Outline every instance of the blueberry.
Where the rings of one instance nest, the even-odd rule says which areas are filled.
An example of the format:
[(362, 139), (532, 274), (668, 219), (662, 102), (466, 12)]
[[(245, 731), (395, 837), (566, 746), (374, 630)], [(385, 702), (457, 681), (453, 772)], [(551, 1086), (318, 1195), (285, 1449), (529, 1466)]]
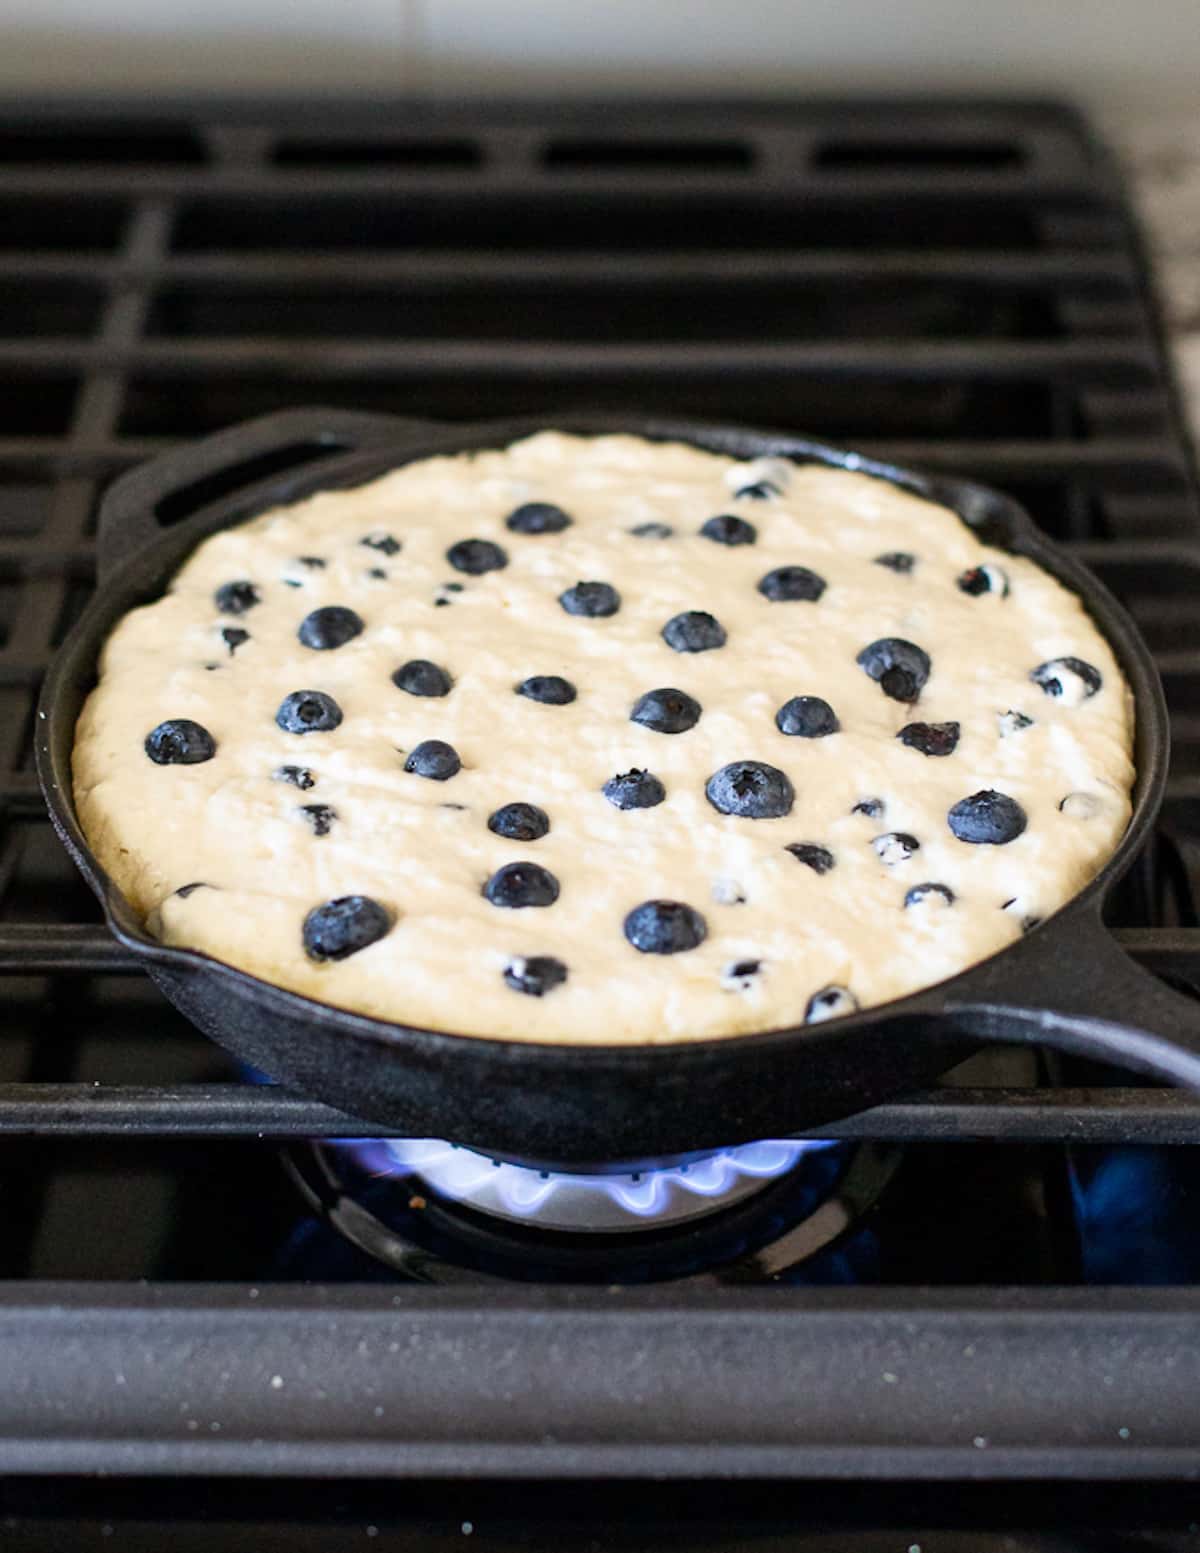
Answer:
[(707, 927), (703, 916), (693, 908), (683, 903), (667, 900), (649, 900), (629, 911), (624, 921), (624, 934), (629, 943), (641, 953), (664, 955), (688, 951), (698, 946), (707, 937)]
[(1097, 795), (1085, 792), (1074, 792), (1066, 795), (1058, 804), (1058, 811), (1070, 817), (1082, 820), (1089, 820), (1094, 818), (1104, 810), (1104, 803)]
[(240, 627), (221, 627), (221, 636), (228, 648), (232, 658), (238, 647), (250, 639), (250, 633)]
[(454, 594), (465, 592), (465, 585), (459, 582), (451, 580), (447, 582), (443, 585), (443, 591)]
[(1000, 736), (1006, 738), (1021, 730), (1033, 725), (1034, 720), (1020, 711), (1010, 710), (998, 716), (998, 724)]
[(321, 557), (310, 555), (305, 555), (297, 558), (300, 564), (306, 568), (312, 570), (322, 570), (326, 568), (327, 562)]
[(806, 1025), (824, 1022), (857, 1011), (859, 1007), (858, 1001), (849, 990), (841, 986), (831, 985), (814, 994), (810, 999), (806, 1008), (804, 1019)]
[(431, 698), (443, 697), (449, 694), (453, 681), (444, 669), (428, 660), (418, 659), (407, 662), (392, 674), (392, 682), (399, 689), (413, 696)]
[(1021, 930), (1023, 934), (1027, 934), (1042, 923), (1043, 918), (1035, 912), (1028, 912), (1027, 903), (1018, 897), (1008, 899), (1003, 903), (1001, 909), (1010, 914), (1018, 917)]
[(307, 615), (299, 627), (298, 636), (301, 644), (313, 650), (331, 650), (343, 646), (361, 633), (364, 628), (363, 621), (353, 609), (337, 605), (321, 607)]
[(174, 895), (182, 899), (187, 899), (198, 889), (213, 888), (204, 881), (197, 881), (186, 884), (175, 891)]
[(402, 546), (392, 535), (385, 533), (373, 533), (364, 537), (360, 542), (364, 546), (391, 557), (400, 552)]
[(631, 720), (654, 731), (666, 734), (678, 734), (691, 729), (699, 720), (702, 709), (698, 702), (681, 690), (665, 686), (646, 693), (637, 700), (630, 714)]
[(775, 569), (765, 575), (758, 583), (758, 591), (768, 600), (774, 602), (817, 602), (825, 591), (826, 583), (821, 577), (807, 568), (797, 565), (790, 565)]
[(474, 538), (458, 541), (446, 551), (446, 558), (454, 569), (468, 575), (476, 576), (505, 568), (508, 564), (508, 556), (500, 546), (490, 541)]
[(540, 808), (527, 802), (512, 802), (496, 810), (488, 819), (488, 830), (507, 839), (526, 842), (543, 838), (550, 829), (550, 817)]
[(312, 909), (305, 918), (302, 933), (303, 946), (308, 956), (316, 961), (341, 960), (367, 947), (387, 934), (391, 925), (387, 912), (373, 899), (358, 894), (332, 899)]
[(754, 525), (737, 515), (723, 514), (708, 519), (699, 530), (700, 535), (722, 545), (733, 547), (754, 544), (757, 538), (757, 531)]
[(755, 979), (763, 969), (761, 960), (750, 959), (732, 963), (725, 968), (720, 978), (720, 984), (723, 989), (730, 992), (739, 991), (743, 992), (752, 990), (755, 984)]
[(792, 784), (783, 772), (768, 764), (751, 760), (728, 763), (709, 778), (705, 790), (709, 803), (723, 814), (752, 819), (784, 817), (791, 812), (795, 796)]
[(377, 567), (368, 568), (367, 576), (374, 580), (386, 580), (388, 574), (384, 569)]
[(983, 790), (961, 800), (949, 809), (947, 819), (952, 833), (961, 841), (972, 844), (1005, 844), (1014, 840), (1026, 830), (1027, 818), (1020, 804), (1010, 797), (994, 790)]
[(1062, 700), (1064, 705), (1076, 706), (1095, 695), (1102, 687), (1102, 675), (1093, 665), (1074, 657), (1062, 657), (1042, 664), (1031, 672), (1030, 677), (1049, 696)]
[(1008, 576), (1002, 568), (992, 565), (984, 565), (967, 569), (957, 577), (957, 585), (961, 592), (975, 597), (991, 593), (1003, 598), (1009, 597), (1010, 587)]
[(932, 723), (916, 722), (906, 725), (896, 736), (901, 743), (929, 757), (944, 757), (954, 753), (960, 738), (960, 724), (955, 721), (942, 723)]
[(560, 595), (559, 601), (563, 609), (570, 615), (591, 618), (610, 617), (619, 611), (621, 601), (617, 590), (607, 583), (598, 581), (579, 581)]
[(723, 476), (724, 483), (739, 497), (758, 499), (783, 495), (789, 486), (794, 466), (786, 459), (778, 456), (765, 455), (727, 469)]
[(636, 538), (668, 539), (673, 536), (674, 530), (671, 526), (661, 522), (651, 521), (635, 526), (627, 531)]
[(317, 731), (332, 731), (340, 725), (343, 719), (341, 708), (331, 696), (317, 690), (301, 690), (290, 693), (280, 705), (276, 715), (276, 723), (283, 731), (296, 734), (305, 734)]
[(884, 801), (878, 798), (870, 797), (859, 801), (852, 807), (851, 814), (861, 814), (869, 818), (874, 819), (882, 817), (885, 811)]
[(901, 575), (911, 574), (916, 563), (916, 557), (912, 553), (896, 551), (882, 554), (874, 558), (874, 563)]
[(219, 612), (240, 616), (261, 602), (261, 595), (253, 583), (246, 580), (239, 580), (224, 584), (217, 589), (214, 595), (214, 601)]
[(506, 864), (494, 873), (484, 887), (483, 894), (490, 903), (498, 907), (511, 909), (548, 907), (558, 899), (559, 885), (552, 873), (535, 863), (522, 861)]
[(192, 719), (169, 719), (156, 726), (145, 738), (144, 749), (151, 761), (159, 765), (186, 765), (202, 763), (214, 757), (217, 747), (212, 735), (203, 727)]
[(796, 696), (788, 700), (776, 714), (776, 726), (782, 734), (810, 739), (822, 738), (840, 731), (840, 722), (828, 702), (821, 698), (812, 696)]
[(940, 883), (927, 882), (913, 886), (907, 891), (904, 900), (904, 908), (907, 909), (921, 904), (927, 900), (937, 900), (946, 906), (953, 905), (956, 898), (952, 888)]
[(551, 956), (515, 957), (504, 970), (504, 982), (514, 991), (540, 998), (567, 980), (568, 974), (566, 965), (560, 960)]
[(665, 800), (666, 791), (662, 781), (646, 770), (635, 768), (611, 778), (602, 787), (603, 796), (615, 807), (621, 810), (643, 809), (656, 806)]
[(856, 663), (877, 683), (889, 698), (904, 702), (914, 702), (927, 682), (931, 669), (930, 658), (921, 648), (906, 640), (898, 638), (884, 638), (871, 643), (857, 654)]
[(909, 833), (899, 832), (880, 834), (872, 839), (872, 846), (881, 862), (890, 867), (906, 862), (920, 847), (919, 841)]
[(530, 502), (516, 508), (506, 520), (506, 527), (511, 531), (526, 535), (541, 535), (561, 532), (571, 525), (572, 519), (559, 507), (550, 503)]
[(409, 754), (403, 768), (405, 772), (439, 782), (448, 780), (457, 774), (461, 768), (461, 762), (457, 753), (451, 745), (437, 739), (420, 742)]
[(564, 678), (552, 675), (544, 676), (530, 676), (515, 687), (516, 693), (539, 703), (558, 706), (572, 703), (578, 697), (575, 686)]
[(814, 843), (794, 843), (787, 845), (784, 849), (800, 862), (810, 868), (818, 875), (826, 875), (835, 865), (834, 855), (826, 848)]
[(281, 781), (287, 783), (305, 791), (311, 789), (315, 784), (316, 779), (312, 772), (307, 768), (291, 764), (278, 767), (272, 774), (272, 780)]
[(338, 818), (336, 810), (325, 804), (316, 803), (299, 807), (299, 812), (317, 837), (323, 837), (329, 833), (334, 821)]
[(701, 611), (687, 611), (674, 616), (664, 627), (661, 634), (668, 645), (677, 652), (697, 653), (719, 648), (725, 645), (727, 639), (725, 630), (712, 615)]

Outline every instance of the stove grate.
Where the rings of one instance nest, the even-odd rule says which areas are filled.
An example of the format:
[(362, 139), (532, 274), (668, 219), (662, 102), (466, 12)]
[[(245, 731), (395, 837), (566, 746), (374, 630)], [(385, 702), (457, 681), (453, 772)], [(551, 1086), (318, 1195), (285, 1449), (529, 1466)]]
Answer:
[[(881, 1289), (635, 1294), (259, 1286), (263, 1140), (369, 1132), (308, 1101), (247, 1083), (158, 996), (111, 939), (43, 815), (30, 760), (34, 700), (48, 660), (89, 597), (98, 495), (111, 477), (181, 438), (302, 401), (449, 418), (615, 407), (783, 425), (1007, 487), (1128, 604), (1158, 657), (1173, 717), (1176, 756), (1159, 835), (1114, 904), (1114, 924), (1142, 963), (1179, 984), (1200, 987), (1200, 530), (1192, 466), (1140, 245), (1107, 157), (1075, 114), (1051, 104), (707, 104), (478, 107), (330, 103), (97, 112), (82, 105), (0, 112), (0, 971), (5, 1017), (0, 1047), (0, 1368), (0, 1468), (9, 1472), (543, 1476), (1170, 1477), (1195, 1468), (1194, 1286), (1169, 1291), (901, 1288), (915, 1280), (970, 1281), (936, 1236), (992, 1243), (975, 1281), (1080, 1282), (1064, 1216), (997, 1160), (1043, 1161), (1050, 1143), (1200, 1143), (1200, 1100), (1075, 1069), (1057, 1084), (935, 1090), (826, 1129), (826, 1136), (911, 1140), (943, 1194), (900, 1277)], [(961, 1184), (937, 1150), (970, 1138), (972, 1169)], [(994, 1189), (982, 1238), (971, 1215), (980, 1180)]]

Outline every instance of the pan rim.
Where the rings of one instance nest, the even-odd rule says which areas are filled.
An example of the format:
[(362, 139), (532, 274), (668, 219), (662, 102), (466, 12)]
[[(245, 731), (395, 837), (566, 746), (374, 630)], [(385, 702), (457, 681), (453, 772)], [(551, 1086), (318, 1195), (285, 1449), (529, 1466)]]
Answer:
[[(862, 474), (947, 507), (972, 529), (968, 511), (1005, 523), (1011, 543), (987, 542), (1032, 560), (1074, 593), (1114, 654), (1131, 693), (1134, 710), (1135, 777), (1131, 819), (1111, 857), (1081, 889), (1032, 931), (1040, 938), (1071, 917), (1099, 914), (1108, 893), (1136, 858), (1158, 816), (1169, 760), (1169, 722), (1162, 686), (1151, 654), (1131, 616), (1096, 576), (1042, 533), (1020, 502), (981, 482), (880, 460), (790, 431), (676, 416), (573, 412), (567, 415), (510, 417), (467, 423), (427, 422), (428, 437), (393, 449), (377, 445), (336, 455), (290, 477), (296, 488), (283, 503), (267, 499), (255, 506), (252, 492), (272, 482), (261, 481), (199, 508), (101, 581), (46, 671), (37, 710), (36, 769), (53, 825), (98, 899), (113, 937), (144, 963), (233, 983), (253, 1002), (270, 1001), (297, 1016), (337, 1027), (342, 1034), (388, 1051), (416, 1042), (426, 1052), (472, 1047), (501, 1060), (572, 1062), (582, 1067), (620, 1063), (705, 1062), (716, 1050), (767, 1051), (802, 1038), (806, 1045), (820, 1045), (855, 1031), (944, 1013), (954, 987), (968, 995), (971, 976), (1020, 947), (1020, 938), (949, 977), (900, 997), (817, 1025), (792, 1024), (759, 1031), (652, 1042), (581, 1042), (466, 1034), (381, 1019), (298, 993), (201, 951), (159, 943), (146, 934), (130, 904), (92, 853), (76, 814), (73, 790), (64, 790), (55, 780), (49, 734), (57, 722), (58, 689), (78, 643), (103, 628), (92, 663), (108, 633), (133, 603), (112, 607), (125, 572), (179, 546), (179, 536), (187, 532), (192, 544), (172, 563), (168, 578), (209, 534), (237, 526), (274, 505), (288, 505), (322, 489), (348, 489), (423, 458), (508, 445), (542, 430), (587, 436), (625, 434), (739, 455), (737, 443), (752, 442), (751, 457), (783, 456)], [(362, 480), (338, 481), (363, 469)], [(298, 407), (281, 413), (294, 417), (307, 413)]]

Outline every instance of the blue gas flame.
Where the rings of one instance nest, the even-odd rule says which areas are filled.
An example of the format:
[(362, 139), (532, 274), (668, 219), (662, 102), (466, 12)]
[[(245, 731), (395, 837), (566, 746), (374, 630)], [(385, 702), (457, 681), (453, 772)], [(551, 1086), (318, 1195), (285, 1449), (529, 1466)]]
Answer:
[(343, 1140), (342, 1146), (354, 1149), (361, 1163), (375, 1174), (411, 1175), (435, 1183), (437, 1191), (454, 1200), (471, 1201), (484, 1186), (511, 1217), (533, 1220), (564, 1190), (601, 1193), (631, 1216), (647, 1220), (668, 1214), (679, 1195), (704, 1198), (719, 1197), (747, 1178), (766, 1181), (789, 1171), (806, 1152), (829, 1146), (824, 1140), (766, 1140), (728, 1148), (689, 1163), (619, 1174), (581, 1174), (552, 1172), (500, 1161), (455, 1144), (433, 1139), (392, 1139), (367, 1142)]

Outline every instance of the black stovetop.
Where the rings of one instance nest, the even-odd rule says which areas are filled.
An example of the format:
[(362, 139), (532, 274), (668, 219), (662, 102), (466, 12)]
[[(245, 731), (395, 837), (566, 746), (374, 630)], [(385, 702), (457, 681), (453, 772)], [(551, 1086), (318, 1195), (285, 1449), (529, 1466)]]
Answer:
[(881, 1197), (838, 1243), (778, 1286), (402, 1283), (309, 1214), (280, 1165), (279, 1140), (371, 1130), (244, 1079), (143, 981), (107, 933), (43, 816), (31, 765), (31, 715), (43, 668), (90, 593), (96, 500), (109, 477), (176, 440), (284, 405), (315, 402), (454, 419), (614, 407), (775, 424), (1003, 486), (1123, 597), (1158, 658), (1172, 713), (1176, 754), (1156, 842), (1121, 891), (1112, 916), (1129, 950), (1180, 986), (1200, 985), (1200, 549), (1195, 486), (1141, 250), (1107, 157), (1074, 114), (1051, 104), (709, 104), (470, 107), (332, 104), (0, 111), (0, 958), (5, 1012), (0, 1057), (0, 1504), (11, 1546), (61, 1548), (119, 1534), (125, 1547), (390, 1547), (648, 1548), (661, 1546), (975, 1549), (1048, 1547), (1033, 1527), (1059, 1527), (1058, 1547), (1090, 1545), (1091, 1529), (1187, 1535), (1200, 1425), (1199, 1102), (1079, 1064), (993, 1054), (945, 1089), (857, 1117), (829, 1133), (908, 1145)]

